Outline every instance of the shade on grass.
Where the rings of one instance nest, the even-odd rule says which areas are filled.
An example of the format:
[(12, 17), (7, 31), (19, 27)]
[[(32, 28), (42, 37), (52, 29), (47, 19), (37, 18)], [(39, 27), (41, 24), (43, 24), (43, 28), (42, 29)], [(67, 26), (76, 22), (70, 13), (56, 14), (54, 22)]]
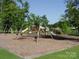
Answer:
[(22, 59), (20, 57), (15, 55), (16, 54), (11, 53), (8, 51), (4, 49), (0, 48), (0, 59)]
[(53, 53), (43, 56), (41, 56), (37, 58), (34, 59), (79, 59), (79, 46), (76, 46), (65, 50)]

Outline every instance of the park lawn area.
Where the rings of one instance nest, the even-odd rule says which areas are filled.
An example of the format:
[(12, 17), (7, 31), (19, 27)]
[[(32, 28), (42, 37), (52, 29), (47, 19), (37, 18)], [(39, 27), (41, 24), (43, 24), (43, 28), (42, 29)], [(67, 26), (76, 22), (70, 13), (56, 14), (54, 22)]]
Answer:
[(11, 53), (7, 50), (2, 48), (0, 48), (0, 59), (22, 59), (20, 57), (15, 55), (16, 54)]
[(79, 59), (79, 46), (74, 46), (74, 47), (66, 49), (65, 50), (53, 53), (43, 56), (41, 56), (34, 59)]

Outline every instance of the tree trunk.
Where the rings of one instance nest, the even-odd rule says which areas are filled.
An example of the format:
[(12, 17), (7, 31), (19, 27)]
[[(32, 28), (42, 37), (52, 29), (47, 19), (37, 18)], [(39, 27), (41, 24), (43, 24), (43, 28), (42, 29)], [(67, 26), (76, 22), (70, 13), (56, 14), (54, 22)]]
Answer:
[(37, 36), (34, 37), (36, 37), (35, 40), (37, 43), (40, 35), (40, 28), (38, 28), (37, 30), (37, 34), (36, 32)]
[(40, 33), (40, 28), (39, 26), (37, 34), (37, 35), (39, 39)]

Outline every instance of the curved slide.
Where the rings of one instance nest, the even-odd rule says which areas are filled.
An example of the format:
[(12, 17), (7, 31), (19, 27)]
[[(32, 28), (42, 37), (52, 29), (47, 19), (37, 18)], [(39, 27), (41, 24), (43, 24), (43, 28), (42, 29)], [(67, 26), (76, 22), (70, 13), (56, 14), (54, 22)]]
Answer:
[(22, 30), (22, 33), (26, 32), (28, 29), (27, 27), (26, 29)]

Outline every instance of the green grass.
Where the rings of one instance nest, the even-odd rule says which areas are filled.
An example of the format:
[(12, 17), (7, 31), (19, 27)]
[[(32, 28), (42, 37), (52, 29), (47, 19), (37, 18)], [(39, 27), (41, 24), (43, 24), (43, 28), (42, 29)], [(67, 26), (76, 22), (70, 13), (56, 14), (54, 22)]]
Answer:
[(0, 48), (0, 59), (22, 59), (20, 57), (15, 55), (16, 54), (11, 53), (5, 49)]
[(34, 59), (79, 59), (79, 46), (76, 46), (65, 50), (53, 53), (43, 56), (41, 56), (37, 58)]

